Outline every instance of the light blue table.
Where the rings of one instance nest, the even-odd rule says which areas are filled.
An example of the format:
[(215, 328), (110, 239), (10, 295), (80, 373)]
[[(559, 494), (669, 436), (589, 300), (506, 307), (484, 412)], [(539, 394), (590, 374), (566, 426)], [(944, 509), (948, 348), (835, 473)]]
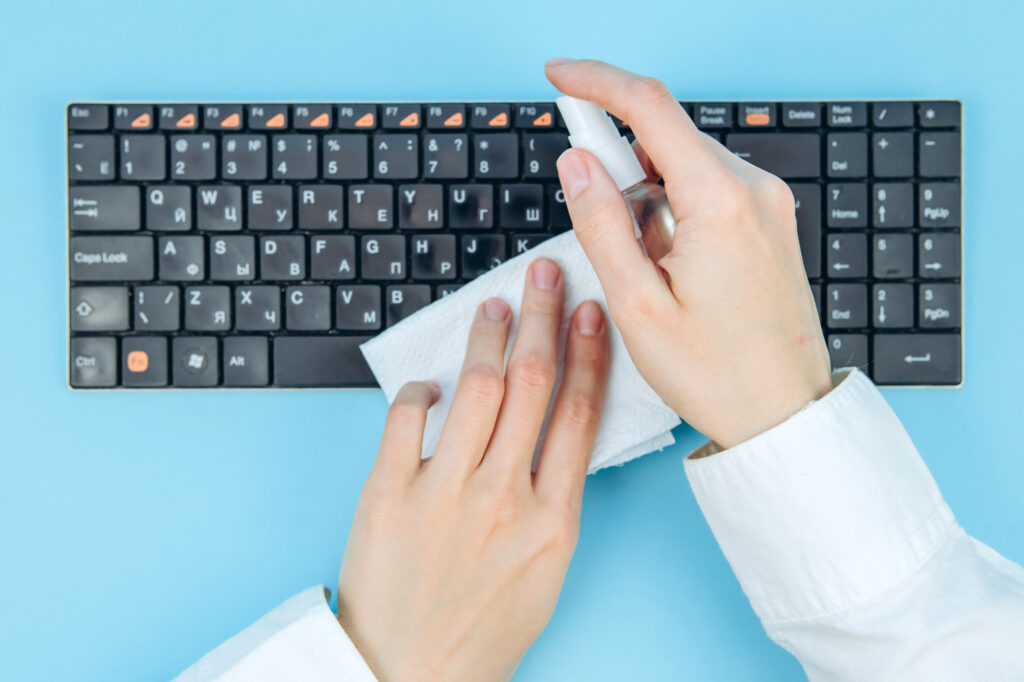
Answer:
[[(320, 581), (333, 586), (354, 504), (377, 445), (386, 403), (379, 392), (71, 393), (65, 386), (64, 104), (70, 99), (229, 100), (452, 99), (551, 98), (541, 67), (545, 57), (594, 55), (663, 77), (681, 99), (778, 98), (962, 97), (966, 113), (966, 385), (958, 390), (904, 390), (887, 392), (965, 528), (1015, 560), (1024, 562), (1024, 449), (1019, 445), (1022, 321), (1024, 234), (1021, 206), (1022, 47), (1019, 3), (861, 1), (842, 11), (835, 2), (608, 3), (606, 13), (585, 2), (318, 2), (66, 3), (27, 0), (5, 5), (0, 28), (0, 680), (158, 680), (168, 678), (292, 593)], [(579, 548), (555, 617), (519, 668), (518, 680), (801, 679), (800, 666), (764, 636), (685, 484), (680, 459), (701, 437), (681, 427), (678, 446), (588, 480)]]

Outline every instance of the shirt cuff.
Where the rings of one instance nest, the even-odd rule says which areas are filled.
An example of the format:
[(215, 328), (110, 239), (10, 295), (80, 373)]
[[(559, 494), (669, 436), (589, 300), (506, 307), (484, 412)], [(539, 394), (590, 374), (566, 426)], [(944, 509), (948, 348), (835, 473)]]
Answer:
[(175, 682), (236, 682), (259, 680), (268, 682), (302, 680), (309, 682), (376, 682), (376, 679), (342, 628), (327, 602), (329, 592), (322, 584), (305, 590), (287, 600), (244, 630), (216, 648), (175, 678)]
[(767, 624), (817, 618), (855, 607), (901, 583), (922, 566), (958, 526), (923, 461), (891, 408), (867, 377), (857, 369), (840, 371), (833, 375), (833, 390), (783, 423), (731, 449), (721, 451), (710, 442), (683, 460), (695, 496), (714, 534), (759, 617)]

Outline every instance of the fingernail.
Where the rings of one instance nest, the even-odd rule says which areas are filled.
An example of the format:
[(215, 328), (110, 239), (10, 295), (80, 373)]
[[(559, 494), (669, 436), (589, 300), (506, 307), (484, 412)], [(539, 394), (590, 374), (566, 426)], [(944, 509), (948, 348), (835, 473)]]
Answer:
[(576, 317), (576, 324), (579, 331), (586, 336), (594, 336), (601, 332), (604, 322), (604, 316), (600, 306), (595, 301), (585, 301), (579, 308)]
[(562, 66), (576, 60), (568, 58), (555, 58), (547, 60), (545, 67), (557, 67)]
[(578, 153), (571, 149), (560, 154), (556, 164), (561, 183), (567, 199), (572, 200), (578, 197), (586, 188), (589, 183), (589, 171), (585, 162)]
[(485, 303), (484, 310), (486, 316), (491, 319), (497, 321), (501, 321), (505, 320), (510, 310), (508, 304), (500, 298), (491, 298)]
[(554, 289), (558, 282), (560, 270), (554, 262), (544, 257), (533, 262), (531, 270), (533, 284), (538, 288), (544, 290), (550, 290)]

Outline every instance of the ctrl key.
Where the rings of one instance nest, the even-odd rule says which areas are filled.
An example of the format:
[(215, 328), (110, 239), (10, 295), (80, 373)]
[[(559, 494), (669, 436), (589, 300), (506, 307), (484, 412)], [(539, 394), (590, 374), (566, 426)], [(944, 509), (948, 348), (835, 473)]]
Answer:
[(95, 388), (114, 387), (117, 382), (117, 346), (116, 339), (112, 337), (72, 337), (70, 347), (70, 383), (73, 388)]

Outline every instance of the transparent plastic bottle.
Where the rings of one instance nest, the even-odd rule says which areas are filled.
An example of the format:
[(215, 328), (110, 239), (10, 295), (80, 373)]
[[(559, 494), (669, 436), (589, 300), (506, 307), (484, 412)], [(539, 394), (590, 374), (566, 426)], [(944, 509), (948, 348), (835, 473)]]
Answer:
[(606, 112), (592, 102), (567, 96), (557, 98), (556, 103), (569, 131), (570, 146), (589, 150), (599, 159), (621, 191), (633, 218), (636, 234), (649, 258), (656, 261), (666, 254), (671, 248), (676, 222), (663, 187), (659, 184), (646, 181), (646, 175), (629, 142), (621, 135)]

